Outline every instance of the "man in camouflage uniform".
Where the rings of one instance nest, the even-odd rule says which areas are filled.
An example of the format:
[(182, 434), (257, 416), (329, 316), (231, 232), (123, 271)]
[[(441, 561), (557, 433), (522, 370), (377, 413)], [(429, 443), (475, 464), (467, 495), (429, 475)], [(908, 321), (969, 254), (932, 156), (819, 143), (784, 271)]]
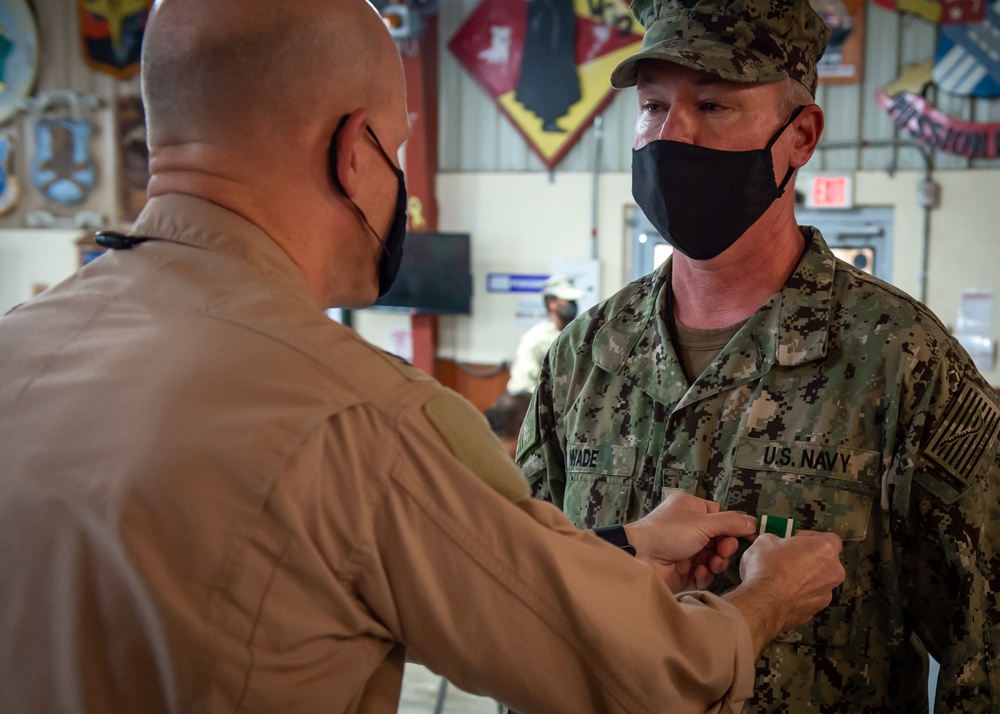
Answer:
[[(676, 249), (669, 261), (571, 323), (552, 346), (519, 438), (518, 459), (537, 496), (556, 502), (581, 529), (628, 522), (652, 510), (670, 489), (681, 489), (748, 513), (793, 518), (800, 527), (836, 532), (844, 541), (845, 582), (827, 611), (764, 649), (748, 712), (927, 712), (927, 650), (941, 663), (934, 712), (1000, 712), (1000, 471), (998, 398), (954, 339), (926, 306), (834, 257), (817, 229), (796, 225), (789, 177), (811, 157), (823, 128), (822, 112), (811, 100), (828, 31), (805, 0), (635, 0), (631, 9), (647, 30), (642, 51), (616, 68), (611, 81), (618, 89), (636, 84), (640, 107), (633, 161), (633, 194), (644, 211)], [(739, 581), (739, 558), (711, 589), (726, 590)]]

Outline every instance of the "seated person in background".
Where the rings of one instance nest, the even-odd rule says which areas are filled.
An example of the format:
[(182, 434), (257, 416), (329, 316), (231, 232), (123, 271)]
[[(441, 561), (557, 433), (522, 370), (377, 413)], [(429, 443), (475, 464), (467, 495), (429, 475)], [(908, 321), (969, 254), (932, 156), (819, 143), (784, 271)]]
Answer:
[(497, 436), (507, 453), (514, 459), (516, 454), (517, 440), (522, 423), (531, 399), (531, 392), (521, 392), (515, 393), (505, 392), (498, 396), (493, 405), (484, 412), (493, 433)]
[(582, 295), (581, 291), (575, 288), (571, 279), (559, 276), (553, 276), (543, 286), (542, 294), (547, 314), (546, 318), (533, 326), (523, 335), (519, 342), (515, 357), (511, 365), (507, 391), (512, 393), (533, 391), (538, 379), (542, 362), (551, 344), (562, 330), (576, 317), (578, 309), (577, 302)]

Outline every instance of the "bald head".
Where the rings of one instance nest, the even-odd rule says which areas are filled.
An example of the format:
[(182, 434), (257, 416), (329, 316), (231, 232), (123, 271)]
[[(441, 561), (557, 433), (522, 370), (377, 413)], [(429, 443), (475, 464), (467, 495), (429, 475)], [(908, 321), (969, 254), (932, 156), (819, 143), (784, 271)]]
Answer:
[(178, 143), (207, 142), (214, 145), (245, 141), (256, 143), (265, 137), (275, 140), (314, 121), (336, 122), (337, 117), (362, 106), (374, 115), (398, 99), (402, 91), (398, 57), (392, 42), (376, 11), (364, 0), (238, 0), (158, 0), (143, 38), (142, 85), (151, 148)]
[[(403, 69), (396, 47), (376, 9), (363, 0), (157, 0), (143, 42), (142, 83), (150, 155), (148, 197), (183, 194), (207, 200), (243, 217), (278, 244), (299, 268), (321, 306), (370, 304), (377, 293), (376, 271), (383, 237), (393, 219), (399, 185), (393, 158), (408, 135)], [(371, 131), (387, 154), (375, 145)]]

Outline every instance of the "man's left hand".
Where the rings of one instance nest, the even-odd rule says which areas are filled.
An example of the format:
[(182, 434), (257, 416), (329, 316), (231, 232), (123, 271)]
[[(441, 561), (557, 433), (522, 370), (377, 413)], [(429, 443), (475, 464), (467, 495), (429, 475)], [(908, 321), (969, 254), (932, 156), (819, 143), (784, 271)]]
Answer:
[(738, 538), (756, 534), (756, 520), (748, 515), (730, 511), (720, 511), (720, 505), (679, 491), (668, 495), (658, 507), (640, 520), (625, 526), (629, 542), (636, 548), (636, 558), (650, 565), (674, 592), (706, 588), (716, 576), (725, 570), (738, 547)]

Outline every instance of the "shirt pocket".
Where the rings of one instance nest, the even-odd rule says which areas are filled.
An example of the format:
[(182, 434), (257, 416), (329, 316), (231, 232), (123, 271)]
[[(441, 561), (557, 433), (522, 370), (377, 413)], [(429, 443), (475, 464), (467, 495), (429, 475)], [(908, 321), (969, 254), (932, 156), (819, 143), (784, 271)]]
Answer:
[[(831, 605), (802, 627), (780, 634), (775, 641), (795, 644), (843, 646), (851, 640), (859, 602), (857, 591), (858, 570), (862, 565), (864, 546), (878, 489), (872, 478), (877, 473), (878, 455), (872, 452), (799, 443), (791, 447), (791, 464), (784, 464), (780, 444), (771, 469), (739, 467), (760, 464), (758, 459), (737, 458), (723, 501), (727, 509), (744, 511), (753, 515), (768, 515), (795, 519), (798, 528), (836, 533), (844, 543), (841, 558), (845, 571), (845, 582), (834, 591)], [(824, 471), (808, 465), (820, 459), (844, 465), (839, 472), (835, 467)], [(852, 471), (852, 462), (860, 469)]]
[(664, 466), (660, 463), (654, 478), (654, 484), (659, 487), (657, 504), (671, 492), (678, 491), (706, 498), (706, 490), (710, 480), (709, 474), (702, 471)]
[(569, 443), (567, 451), (567, 478), (563, 503), (564, 514), (579, 528), (591, 528), (624, 522), (631, 500), (633, 475), (636, 461), (636, 448), (617, 445), (599, 445), (584, 443)]

